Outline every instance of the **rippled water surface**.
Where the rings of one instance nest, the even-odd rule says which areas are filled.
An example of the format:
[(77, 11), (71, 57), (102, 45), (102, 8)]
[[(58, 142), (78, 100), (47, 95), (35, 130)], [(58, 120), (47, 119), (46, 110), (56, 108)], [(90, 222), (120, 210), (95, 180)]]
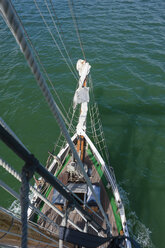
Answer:
[[(135, 1), (131, 0), (91, 0), (79, 0), (74, 3), (75, 10), (86, 57), (92, 67), (91, 73), (94, 85), (95, 96), (98, 103), (111, 158), (111, 163), (114, 168), (126, 208), (126, 212), (130, 231), (136, 237), (143, 247), (150, 247), (163, 248), (165, 241), (164, 235), (165, 225), (165, 213), (164, 209), (165, 199), (165, 75), (165, 0), (139, 0)], [(49, 110), (27, 65), (19, 48), (1, 17), (0, 20), (0, 114), (26, 146), (45, 164), (47, 153), (52, 147), (59, 133), (58, 127)], [(76, 81), (63, 60), (45, 26), (32, 0), (21, 1), (13, 0), (14, 5), (52, 81), (66, 108), (70, 105), (76, 85)], [(82, 55), (68, 6), (68, 1), (64, 0), (53, 1), (63, 39), (74, 65)], [(19, 170), (23, 163), (0, 142), (0, 155)], [(44, 1), (37, 1), (59, 45), (59, 38), (52, 24)], [(0, 204), (5, 207), (9, 207), (14, 200), (0, 188)], [(19, 191), (19, 185), (6, 173), (1, 169), (0, 178), (9, 183), (15, 190)]]

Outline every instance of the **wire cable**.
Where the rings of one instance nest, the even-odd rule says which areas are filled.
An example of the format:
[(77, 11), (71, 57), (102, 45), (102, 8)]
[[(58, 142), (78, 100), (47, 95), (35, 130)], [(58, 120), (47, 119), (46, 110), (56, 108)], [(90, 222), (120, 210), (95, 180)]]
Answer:
[(78, 75), (76, 70), (74, 66), (73, 65), (72, 61), (68, 52), (62, 38), (57, 26), (52, 15), (51, 11), (47, 2), (47, 0), (44, 0), (44, 1), (49, 13), (55, 28), (57, 32), (61, 42), (66, 53), (66, 55), (67, 55), (70, 62), (72, 66), (74, 72), (77, 77), (77, 81), (78, 79)]
[(85, 53), (84, 51), (82, 41), (80, 36), (80, 32), (78, 27), (78, 23), (76, 17), (76, 15), (74, 13), (74, 8), (73, 10), (74, 4), (73, 6), (73, 1), (69, 0), (68, 1), (68, 3), (70, 10), (72, 18), (75, 28), (78, 39), (82, 53), (82, 54), (84, 58), (85, 61), (86, 59)]
[(50, 28), (49, 27), (49, 26), (46, 21), (41, 11), (41, 10), (38, 5), (36, 1), (37, 0), (33, 0), (36, 6), (37, 10), (38, 10), (41, 17), (48, 30), (48, 31), (50, 34), (53, 40), (61, 55), (63, 59), (67, 65), (75, 79), (77, 82), (77, 78), (74, 73), (72, 69), (68, 63), (59, 46), (53, 34), (52, 33)]

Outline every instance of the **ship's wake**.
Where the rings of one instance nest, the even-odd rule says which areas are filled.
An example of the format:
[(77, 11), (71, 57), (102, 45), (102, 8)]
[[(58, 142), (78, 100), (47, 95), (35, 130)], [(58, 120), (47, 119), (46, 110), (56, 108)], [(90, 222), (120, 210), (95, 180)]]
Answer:
[(140, 244), (141, 248), (155, 248), (155, 245), (152, 243), (151, 236), (152, 233), (149, 228), (148, 228), (140, 221), (135, 212), (131, 211), (129, 199), (128, 195), (130, 195), (120, 186), (119, 185), (119, 189), (122, 200), (125, 207), (127, 222), (128, 227), (130, 235), (133, 239), (134, 239)]

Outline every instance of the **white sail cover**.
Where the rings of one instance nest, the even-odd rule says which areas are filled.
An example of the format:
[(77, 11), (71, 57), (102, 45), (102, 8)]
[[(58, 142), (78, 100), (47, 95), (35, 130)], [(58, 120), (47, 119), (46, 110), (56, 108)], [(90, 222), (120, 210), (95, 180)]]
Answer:
[(80, 78), (79, 81), (79, 87), (81, 87), (83, 85), (84, 81), (89, 73), (90, 71), (91, 65), (90, 67), (89, 63), (84, 60), (79, 59), (77, 62), (76, 67), (77, 71), (78, 70)]
[(77, 62), (76, 67), (79, 73), (80, 78), (79, 79), (79, 86), (75, 93), (73, 101), (74, 108), (77, 106), (75, 105), (85, 102), (89, 102), (89, 88), (87, 87), (83, 87), (84, 82), (86, 78), (90, 71), (91, 65), (90, 67), (89, 63), (84, 60), (79, 59)]
[(74, 109), (78, 103), (79, 104), (86, 102), (89, 102), (89, 87), (82, 87), (84, 88), (80, 87), (82, 88), (78, 88), (75, 93), (73, 101), (74, 103)]
[(86, 87), (84, 84), (87, 76), (88, 76), (91, 67), (87, 61), (80, 59), (77, 61), (76, 67), (79, 73), (80, 78), (79, 79), (79, 86), (75, 93), (73, 100), (73, 108), (75, 109), (77, 105), (77, 104), (81, 104), (81, 113), (79, 117), (79, 121), (77, 127), (77, 134), (79, 135), (81, 134), (81, 130), (86, 131), (86, 120), (88, 108), (87, 104), (89, 101), (89, 87)]

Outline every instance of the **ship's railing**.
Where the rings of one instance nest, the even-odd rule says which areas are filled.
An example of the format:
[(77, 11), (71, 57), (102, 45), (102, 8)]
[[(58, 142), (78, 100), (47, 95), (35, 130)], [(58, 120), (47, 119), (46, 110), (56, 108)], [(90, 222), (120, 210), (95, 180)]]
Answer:
[[(14, 214), (10, 211), (0, 207), (0, 230), (1, 236), (0, 241), (0, 245), (7, 247), (20, 247), (21, 234), (20, 229), (21, 231), (22, 224), (19, 217)], [(28, 225), (29, 233), (28, 240), (28, 244), (30, 247), (33, 246), (38, 247), (38, 246), (42, 248), (47, 247), (49, 248), (58, 247), (59, 242), (58, 241), (58, 234), (55, 233), (47, 230), (43, 228), (41, 229), (38, 225), (33, 223), (29, 223)], [(16, 197), (17, 193), (12, 190), (9, 186), (5, 184), (4, 184), (1, 180), (0, 185), (1, 186), (12, 195)], [(71, 246), (64, 244), (63, 244), (64, 245), (62, 246), (66, 248)]]
[[(63, 218), (64, 218), (64, 214), (57, 208), (34, 187), (31, 184), (30, 186), (30, 190), (35, 196), (39, 198), (52, 209), (60, 216)], [(21, 178), (20, 174), (13, 169), (12, 166), (7, 163), (1, 158), (0, 159), (0, 166), (1, 166), (9, 173), (20, 182), (22, 181)], [(80, 202), (88, 209), (97, 217), (102, 221), (104, 220), (92, 209), (85, 203), (75, 194), (70, 190), (60, 181), (56, 178), (56, 179), (59, 183), (63, 187), (71, 194), (72, 194), (74, 198), (78, 200)], [(68, 218), (68, 223), (72, 225), (75, 228), (80, 231), (84, 231), (72, 221)], [(31, 209), (39, 214), (41, 213), (42, 216), (42, 212), (41, 212), (36, 208), (32, 205), (30, 203), (30, 209)], [(76, 209), (79, 214), (81, 214), (82, 218), (87, 222), (87, 219), (83, 216), (82, 216), (81, 212)], [(97, 232), (98, 232), (94, 226), (89, 223), (89, 226), (91, 226), (91, 228)], [(52, 220), (51, 223), (51, 224), (55, 224), (53, 225), (58, 226)], [(3, 186), (2, 183), (4, 182), (0, 181), (0, 185)], [(18, 196), (15, 198), (20, 199)], [(16, 195), (17, 194), (14, 194), (14, 198)], [(43, 215), (44, 217), (46, 216), (44, 215)], [(50, 223), (50, 220), (48, 220), (49, 221)]]

